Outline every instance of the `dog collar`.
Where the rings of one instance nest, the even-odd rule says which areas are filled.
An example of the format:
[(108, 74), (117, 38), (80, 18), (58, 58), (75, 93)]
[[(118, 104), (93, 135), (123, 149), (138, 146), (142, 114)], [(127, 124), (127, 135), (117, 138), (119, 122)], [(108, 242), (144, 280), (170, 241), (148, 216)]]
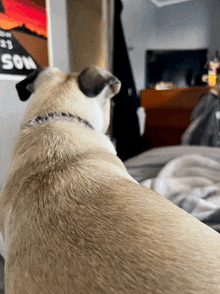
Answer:
[(78, 122), (85, 125), (87, 127), (88, 127), (93, 130), (93, 128), (89, 122), (75, 115), (68, 113), (59, 113), (51, 112), (44, 116), (38, 116), (37, 118), (27, 121), (29, 122), (25, 125), (28, 127), (30, 127), (36, 124), (41, 124), (54, 121), (73, 121)]

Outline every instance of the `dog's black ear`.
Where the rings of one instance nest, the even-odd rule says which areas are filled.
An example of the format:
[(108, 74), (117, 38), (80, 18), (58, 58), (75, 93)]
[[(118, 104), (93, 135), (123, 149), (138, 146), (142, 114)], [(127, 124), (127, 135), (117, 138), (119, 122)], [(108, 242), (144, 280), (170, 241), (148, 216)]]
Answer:
[(29, 75), (23, 80), (20, 82), (16, 84), (16, 88), (20, 99), (22, 101), (27, 101), (28, 99), (34, 91), (33, 83), (36, 79), (38, 76), (41, 71), (42, 73), (43, 68), (39, 68), (37, 69)]
[(114, 96), (119, 92), (121, 85), (121, 83), (116, 77), (106, 70), (102, 68), (95, 66), (91, 66), (87, 68), (86, 68), (80, 73), (78, 77), (78, 81), (79, 87), (84, 94), (88, 97), (94, 98), (100, 94), (104, 89), (104, 88), (108, 88), (106, 92), (106, 98), (110, 98)]

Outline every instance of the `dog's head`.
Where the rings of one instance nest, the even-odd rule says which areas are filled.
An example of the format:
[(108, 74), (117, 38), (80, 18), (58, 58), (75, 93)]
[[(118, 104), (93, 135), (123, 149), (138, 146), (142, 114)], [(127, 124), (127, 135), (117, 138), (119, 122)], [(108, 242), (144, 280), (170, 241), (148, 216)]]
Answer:
[(108, 127), (110, 119), (110, 99), (119, 92), (121, 85), (120, 81), (108, 71), (96, 66), (91, 66), (78, 73), (66, 74), (55, 68), (50, 68), (52, 67), (38, 69), (24, 80), (17, 84), (16, 86), (20, 99), (24, 101), (28, 100), (32, 93), (34, 94), (26, 111), (22, 124), (26, 124), (28, 120), (34, 119), (39, 116), (44, 116), (51, 112), (62, 113), (64, 112), (79, 116), (80, 118), (88, 121), (94, 129), (105, 133)]

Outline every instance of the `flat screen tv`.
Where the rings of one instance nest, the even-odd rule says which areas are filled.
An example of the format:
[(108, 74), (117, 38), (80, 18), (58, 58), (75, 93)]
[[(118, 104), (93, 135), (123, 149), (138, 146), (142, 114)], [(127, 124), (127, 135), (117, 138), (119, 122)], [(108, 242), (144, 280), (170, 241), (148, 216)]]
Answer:
[(156, 83), (161, 81), (168, 82), (173, 82), (175, 86), (181, 88), (181, 87), (200, 86), (207, 84), (202, 82), (202, 75), (207, 74), (207, 69), (204, 68), (207, 62), (207, 57), (208, 49), (201, 49), (199, 50), (146, 50), (146, 67), (145, 88), (154, 88)]

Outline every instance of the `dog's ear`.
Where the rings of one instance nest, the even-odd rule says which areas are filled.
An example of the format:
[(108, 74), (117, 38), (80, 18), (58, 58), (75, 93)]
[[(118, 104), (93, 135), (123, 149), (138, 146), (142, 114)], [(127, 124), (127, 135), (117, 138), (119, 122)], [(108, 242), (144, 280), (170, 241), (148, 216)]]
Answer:
[(103, 93), (104, 95), (104, 100), (107, 98), (111, 98), (117, 94), (120, 90), (121, 86), (121, 82), (113, 75), (111, 73), (104, 69), (96, 66), (91, 66), (87, 68), (86, 68), (79, 74), (78, 78), (78, 82), (80, 90), (88, 97), (93, 98), (97, 97), (104, 89), (107, 90)]
[(29, 75), (23, 80), (20, 82), (16, 84), (16, 88), (20, 99), (22, 101), (27, 101), (28, 99), (34, 91), (33, 83), (39, 75), (41, 71), (42, 72), (44, 68), (41, 68), (41, 67), (37, 69)]

